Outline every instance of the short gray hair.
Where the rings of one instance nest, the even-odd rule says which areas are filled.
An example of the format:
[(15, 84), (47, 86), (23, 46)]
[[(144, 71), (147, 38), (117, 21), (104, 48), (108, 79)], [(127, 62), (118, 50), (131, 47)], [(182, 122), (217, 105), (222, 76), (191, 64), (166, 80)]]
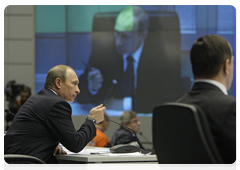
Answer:
[(147, 30), (149, 26), (149, 18), (148, 14), (144, 9), (139, 6), (133, 6), (134, 10), (134, 19), (135, 17), (134, 25), (135, 29), (133, 30), (143, 31)]
[(139, 6), (135, 6), (130, 5), (123, 9), (118, 15), (116, 19), (114, 30), (115, 28), (115, 31), (135, 31), (142, 32), (146, 30), (148, 30), (149, 22), (149, 18), (148, 14), (144, 9)]
[(120, 123), (120, 124), (124, 125), (124, 123), (130, 123), (131, 119), (137, 117), (137, 113), (134, 111), (130, 111), (132, 110), (128, 111), (124, 111), (121, 115), (119, 119)]
[(66, 79), (68, 75), (67, 76), (67, 71), (68, 69), (72, 69), (73, 70), (70, 66), (64, 65), (58, 65), (50, 69), (47, 75), (45, 83), (44, 88), (51, 88), (53, 87), (55, 83), (55, 79), (58, 78), (60, 78), (64, 83)]

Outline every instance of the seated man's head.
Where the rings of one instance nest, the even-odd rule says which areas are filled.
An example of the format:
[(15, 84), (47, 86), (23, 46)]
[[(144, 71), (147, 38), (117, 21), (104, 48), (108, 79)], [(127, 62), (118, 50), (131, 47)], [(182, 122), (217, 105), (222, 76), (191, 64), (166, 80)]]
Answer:
[(139, 120), (138, 119), (136, 112), (132, 111), (124, 111), (120, 117), (119, 120), (120, 120), (120, 124), (121, 124), (130, 128), (136, 132), (134, 133), (138, 133), (140, 129), (140, 124), (141, 124)]
[(198, 38), (195, 42), (192, 47), (190, 55), (191, 59), (192, 68), (195, 80), (196, 79), (212, 79), (218, 81), (224, 85), (227, 89), (228, 90), (230, 89), (233, 78), (233, 70), (234, 66), (233, 63), (233, 59), (234, 59), (231, 47), (228, 41), (222, 37), (217, 35), (208, 35)]
[(64, 65), (58, 65), (50, 69), (47, 75), (45, 83), (44, 88), (53, 90), (61, 97), (67, 102), (73, 102), (76, 97), (79, 92), (80, 94), (80, 90), (78, 87), (79, 80), (75, 72), (70, 66)]
[(144, 11), (141, 7), (137, 6), (128, 6), (122, 11), (121, 11), (117, 17), (114, 29), (115, 29), (115, 42), (118, 53), (122, 54), (131, 54), (135, 52), (140, 46), (141, 44), (147, 36), (148, 30), (149, 21), (147, 12)]

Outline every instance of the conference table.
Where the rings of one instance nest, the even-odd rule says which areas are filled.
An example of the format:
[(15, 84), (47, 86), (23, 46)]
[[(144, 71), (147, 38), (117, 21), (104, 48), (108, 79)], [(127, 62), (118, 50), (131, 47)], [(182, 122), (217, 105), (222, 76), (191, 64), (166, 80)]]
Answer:
[(115, 164), (113, 163), (121, 164), (121, 163), (125, 164), (129, 163), (134, 164), (142, 164), (140, 163), (147, 164), (156, 164), (158, 163), (156, 155), (144, 154), (138, 153), (140, 152), (130, 153), (110, 153), (109, 148), (94, 147), (86, 146), (81, 152), (77, 153), (73, 153), (64, 148), (63, 148), (67, 153), (68, 154), (60, 155), (56, 155), (56, 157), (59, 163), (62, 164), (99, 164)]

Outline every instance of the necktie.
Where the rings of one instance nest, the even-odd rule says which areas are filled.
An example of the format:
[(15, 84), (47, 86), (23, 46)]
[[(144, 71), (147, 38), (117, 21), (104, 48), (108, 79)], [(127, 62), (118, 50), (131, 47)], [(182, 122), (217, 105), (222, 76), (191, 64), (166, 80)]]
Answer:
[(121, 83), (120, 92), (122, 97), (131, 96), (134, 94), (134, 71), (133, 64), (134, 58), (133, 60), (132, 56), (128, 56), (127, 59), (127, 68), (123, 75)]

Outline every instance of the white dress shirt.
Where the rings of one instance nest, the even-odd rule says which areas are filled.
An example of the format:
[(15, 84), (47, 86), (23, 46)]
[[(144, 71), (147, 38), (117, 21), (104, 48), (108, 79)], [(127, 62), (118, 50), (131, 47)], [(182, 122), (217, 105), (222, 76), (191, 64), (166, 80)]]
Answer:
[(196, 82), (194, 83), (199, 82), (203, 82), (212, 84), (216, 86), (226, 95), (228, 95), (228, 93), (226, 87), (221, 83), (214, 80), (206, 79), (199, 79), (194, 81)]

